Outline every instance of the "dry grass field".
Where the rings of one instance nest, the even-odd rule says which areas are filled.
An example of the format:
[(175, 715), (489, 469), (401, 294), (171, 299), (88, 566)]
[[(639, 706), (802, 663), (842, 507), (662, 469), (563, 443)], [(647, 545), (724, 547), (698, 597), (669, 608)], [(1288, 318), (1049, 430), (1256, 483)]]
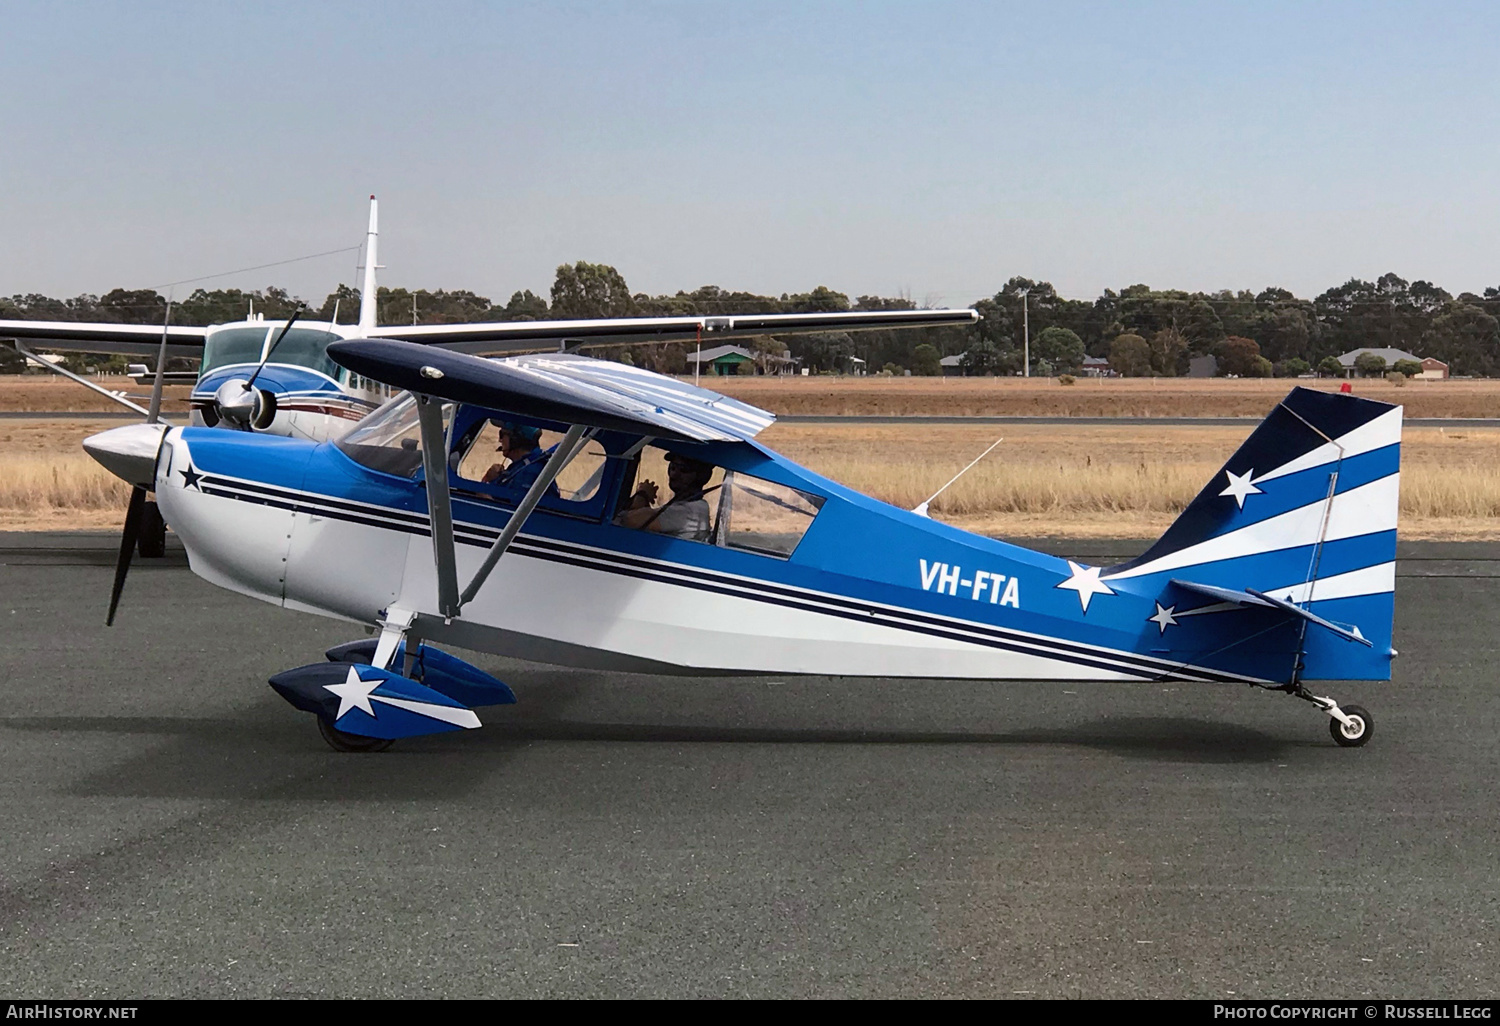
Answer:
[[(63, 412), (82, 413), (105, 412), (127, 412), (126, 408), (73, 382), (49, 373), (44, 377), (37, 374), (0, 376), (0, 412)], [(126, 376), (101, 376), (91, 380), (109, 390), (122, 392), (144, 407), (149, 404), (151, 385), (139, 385)], [(164, 388), (165, 410), (169, 415), (173, 410), (185, 411), (191, 387), (184, 385), (171, 385)]]
[[(703, 378), (704, 385), (782, 415), (1162, 417), (1262, 417), (1296, 384), (1336, 392), (1340, 383), (1331, 379), (1100, 379), (1080, 378), (1068, 387), (1051, 378), (947, 378), (811, 377), (743, 377)], [(1405, 405), (1407, 417), (1500, 418), (1500, 380), (1410, 381), (1399, 387), (1383, 380), (1362, 380), (1352, 383), (1357, 395)]]
[[(1003, 537), (1156, 537), (1209, 479), (1248, 433), (1251, 427), (1014, 426), (776, 425), (760, 436), (765, 443), (817, 471), (854, 488), (906, 508), (917, 505), (1003, 433), (1001, 446), (933, 505), (934, 516), (964, 528)], [(57, 530), (116, 527), (121, 520), (129, 490), (80, 451), (79, 440), (120, 421), (82, 419), (55, 421), (0, 420), (0, 530)], [(1500, 539), (1500, 429), (1407, 428), (1403, 453), (1401, 536), (1410, 539)]]
[[(1295, 383), (1282, 379), (1080, 379), (1068, 387), (1051, 378), (1001, 378), (705, 377), (702, 384), (782, 415), (877, 415), (1139, 417), (1239, 416), (1261, 418)], [(1408, 417), (1500, 418), (1500, 383), (1499, 379), (1437, 382), (1412, 381), (1399, 387), (1380, 380), (1354, 382), (1357, 395), (1406, 405)], [(59, 377), (0, 376), (0, 411), (47, 411), (89, 413), (123, 409), (109, 400)], [(97, 379), (106, 387), (142, 398), (151, 390), (123, 377)], [(168, 410), (183, 410), (189, 390), (185, 385), (167, 388)], [(1339, 383), (1328, 378), (1294, 382), (1324, 390), (1337, 390)]]

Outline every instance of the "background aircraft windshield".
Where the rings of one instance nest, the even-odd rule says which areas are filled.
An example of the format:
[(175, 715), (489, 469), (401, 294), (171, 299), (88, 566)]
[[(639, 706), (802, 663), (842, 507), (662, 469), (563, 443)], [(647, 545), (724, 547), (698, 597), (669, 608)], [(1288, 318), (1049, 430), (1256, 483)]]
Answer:
[(200, 375), (221, 366), (235, 364), (254, 364), (260, 361), (268, 329), (262, 326), (257, 327), (229, 328), (214, 332), (206, 337)]
[[(225, 328), (210, 334), (206, 340), (200, 374), (225, 365), (259, 363), (267, 343), (274, 342), (281, 330), (278, 326)], [(338, 340), (339, 336), (319, 329), (293, 327), (280, 342), (272, 356), (274, 363), (302, 366), (336, 378), (340, 370), (326, 354), (328, 343)]]
[[(327, 355), (328, 344), (339, 339), (337, 335), (317, 329), (293, 327), (276, 347), (271, 358), (274, 363), (307, 367), (334, 378), (338, 377), (340, 369)], [(270, 335), (273, 343), (280, 329)]]

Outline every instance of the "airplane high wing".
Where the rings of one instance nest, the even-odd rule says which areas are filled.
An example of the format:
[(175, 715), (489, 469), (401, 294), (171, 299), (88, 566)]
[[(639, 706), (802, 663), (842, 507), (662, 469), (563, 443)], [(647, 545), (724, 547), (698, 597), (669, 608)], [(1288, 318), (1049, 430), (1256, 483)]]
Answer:
[[(329, 325), (331, 331), (342, 336), (405, 340), (481, 356), (583, 346), (659, 342), (689, 342), (710, 336), (715, 340), (760, 335), (962, 325), (975, 322), (979, 315), (970, 309), (917, 310), (531, 321), (425, 325), (389, 325), (360, 329), (355, 325)], [(161, 326), (15, 320), (0, 320), (0, 339), (22, 341), (49, 350), (156, 357), (163, 335)], [(168, 357), (202, 357), (207, 336), (225, 326), (206, 327), (171, 326), (167, 329)]]
[(413, 326), (385, 326), (364, 329), (362, 337), (405, 340), (481, 356), (594, 344), (621, 344), (655, 342), (691, 342), (711, 335), (716, 340), (732, 337), (971, 324), (979, 318), (973, 309), (915, 310), (598, 319)]
[[(31, 343), (49, 351), (59, 351), (114, 354), (155, 358), (159, 354), (163, 333), (162, 325), (148, 325), (16, 320), (0, 320), (0, 339)], [(172, 358), (195, 358), (202, 357), (205, 341), (212, 328), (193, 326), (169, 326), (167, 330), (167, 357)]]

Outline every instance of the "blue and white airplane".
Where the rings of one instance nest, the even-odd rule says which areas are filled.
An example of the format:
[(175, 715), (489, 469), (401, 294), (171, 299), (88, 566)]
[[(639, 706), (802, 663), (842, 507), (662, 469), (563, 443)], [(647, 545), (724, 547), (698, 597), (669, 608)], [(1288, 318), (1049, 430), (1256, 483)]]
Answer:
[[(200, 577), (244, 595), (373, 628), (378, 636), (329, 650), (327, 661), (280, 673), (270, 683), (295, 706), (315, 714), (325, 739), (343, 751), (382, 748), (398, 737), (479, 726), (476, 708), (515, 701), (507, 686), (436, 644), (580, 667), (691, 674), (799, 674), (978, 679), (1168, 681), (1247, 684), (1294, 694), (1324, 710), (1339, 745), (1362, 746), (1373, 732), (1369, 712), (1311, 692), (1314, 680), (1390, 679), (1402, 408), (1298, 387), (1277, 407), (1144, 556), (1112, 568), (1084, 565), (957, 529), (870, 498), (799, 466), (754, 441), (774, 416), (730, 398), (646, 371), (566, 353), (486, 359), (400, 341), (363, 339), (331, 343), (328, 357), (351, 372), (401, 391), (347, 435), (330, 442), (149, 424), (117, 428), (87, 439), (86, 450), (138, 489), (152, 488)], [(491, 441), (540, 436), (538, 446), (504, 467)], [(665, 459), (674, 496), (668, 501), (640, 479)], [(131, 539), (127, 521), (110, 616), (128, 571)]]

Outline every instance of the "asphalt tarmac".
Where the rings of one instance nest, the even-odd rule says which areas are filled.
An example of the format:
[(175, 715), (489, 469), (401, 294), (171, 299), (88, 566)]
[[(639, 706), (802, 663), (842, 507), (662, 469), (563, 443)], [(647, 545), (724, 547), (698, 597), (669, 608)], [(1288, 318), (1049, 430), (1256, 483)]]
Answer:
[[(483, 730), (403, 742), (382, 755), (337, 755), (264, 681), (361, 631), (239, 598), (191, 576), (178, 555), (133, 571), (115, 629), (103, 628), (112, 561), (108, 540), (0, 541), (0, 997), (908, 997), (1493, 998), (1500, 990), (1500, 742), (1500, 546), (1402, 546), (1395, 682), (1331, 684), (1325, 692), (1370, 709), (1377, 727), (1368, 747), (1346, 751), (1330, 741), (1326, 716), (1287, 696), (1238, 687), (797, 679), (670, 679), (565, 670), (480, 657), (518, 692), (518, 706), (481, 711)], [(1130, 548), (1094, 543), (1052, 548), (1101, 562)]]

